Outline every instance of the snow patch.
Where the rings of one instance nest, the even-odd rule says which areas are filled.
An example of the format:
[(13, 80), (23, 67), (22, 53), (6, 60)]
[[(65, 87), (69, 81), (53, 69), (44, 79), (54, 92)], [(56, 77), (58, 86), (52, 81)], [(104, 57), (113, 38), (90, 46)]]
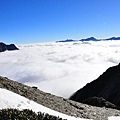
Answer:
[(39, 104), (28, 99), (17, 94), (12, 92), (5, 89), (1, 89), (0, 87), (0, 109), (11, 108), (15, 108), (20, 110), (24, 109), (28, 109), (32, 110), (36, 112), (40, 112), (38, 111), (42, 112), (47, 113), (51, 115), (58, 116), (64, 119), (73, 120), (84, 120), (86, 119), (72, 117), (61, 113), (55, 111), (45, 107)]

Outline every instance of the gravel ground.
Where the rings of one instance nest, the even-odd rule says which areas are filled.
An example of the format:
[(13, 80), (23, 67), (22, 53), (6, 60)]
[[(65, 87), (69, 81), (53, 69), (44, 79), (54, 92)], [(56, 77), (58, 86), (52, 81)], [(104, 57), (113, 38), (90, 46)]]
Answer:
[(95, 120), (108, 120), (108, 117), (111, 116), (120, 116), (120, 111), (115, 109), (113, 109), (102, 107), (97, 107), (84, 104), (76, 102), (53, 95), (49, 93), (46, 93), (40, 90), (35, 87), (30, 87), (14, 81), (9, 79), (5, 77), (0, 77), (0, 88), (4, 88), (11, 91), (16, 93), (27, 98), (36, 102), (44, 106), (52, 109), (65, 114), (72, 116), (83, 118), (87, 118)]

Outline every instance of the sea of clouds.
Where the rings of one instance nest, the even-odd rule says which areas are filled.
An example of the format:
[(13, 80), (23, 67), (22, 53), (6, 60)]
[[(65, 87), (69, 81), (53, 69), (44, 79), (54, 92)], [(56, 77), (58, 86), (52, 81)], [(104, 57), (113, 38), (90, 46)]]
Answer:
[(0, 75), (25, 84), (31, 86), (36, 86), (40, 89), (46, 92), (48, 92), (65, 98), (69, 98), (75, 91), (81, 88), (89, 82), (93, 81), (94, 80), (102, 74), (108, 68), (115, 65), (119, 64), (120, 60), (120, 41), (101, 41), (95, 42), (91, 41), (93, 42), (81, 42), (59, 43), (54, 42), (44, 43), (22, 44), (17, 45), (17, 47), (21, 50), (13, 51), (9, 51), (1, 52), (0, 55)]

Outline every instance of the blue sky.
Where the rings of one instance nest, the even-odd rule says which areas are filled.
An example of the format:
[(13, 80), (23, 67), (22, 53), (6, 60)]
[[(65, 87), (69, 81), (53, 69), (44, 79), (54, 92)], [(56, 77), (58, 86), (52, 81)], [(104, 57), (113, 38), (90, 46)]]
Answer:
[(114, 36), (120, 36), (120, 4), (120, 0), (0, 0), (0, 41), (2, 41), (8, 43), (28, 43), (39, 42), (54, 41), (68, 39), (80, 39), (89, 37), (93, 36), (97, 38), (106, 38)]

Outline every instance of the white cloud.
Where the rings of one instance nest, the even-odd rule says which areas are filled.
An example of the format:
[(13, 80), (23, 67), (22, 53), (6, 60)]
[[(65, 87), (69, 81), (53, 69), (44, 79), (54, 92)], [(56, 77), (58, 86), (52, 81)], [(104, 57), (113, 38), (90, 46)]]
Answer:
[(38, 86), (41, 90), (48, 92), (67, 98), (71, 95), (77, 90), (82, 87), (87, 83), (90, 82), (95, 79), (107, 69), (107, 68), (118, 64), (120, 60), (120, 52), (119, 48), (120, 44), (120, 41), (102, 41), (100, 42), (89, 42), (89, 44), (84, 44), (81, 42), (77, 43), (79, 44), (69, 43), (40, 43), (32, 44), (18, 45), (20, 50), (16, 51), (8, 51), (1, 53), (0, 54), (0, 67), (3, 69), (0, 69), (0, 75), (5, 76), (9, 78), (25, 84), (33, 86), (34, 85)]

